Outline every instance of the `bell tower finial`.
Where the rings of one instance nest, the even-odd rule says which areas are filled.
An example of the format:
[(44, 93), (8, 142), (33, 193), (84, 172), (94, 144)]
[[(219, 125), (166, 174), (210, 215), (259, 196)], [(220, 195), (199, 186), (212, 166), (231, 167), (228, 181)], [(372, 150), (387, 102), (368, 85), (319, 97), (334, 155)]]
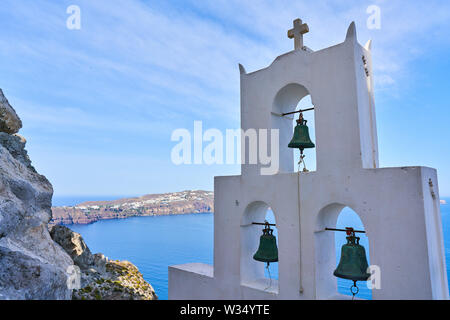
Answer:
[(294, 20), (293, 23), (293, 29), (290, 29), (287, 34), (289, 39), (295, 38), (294, 39), (294, 44), (295, 50), (303, 49), (303, 34), (305, 34), (309, 32), (309, 26), (305, 23), (303, 23), (301, 19), (297, 18), (299, 19)]

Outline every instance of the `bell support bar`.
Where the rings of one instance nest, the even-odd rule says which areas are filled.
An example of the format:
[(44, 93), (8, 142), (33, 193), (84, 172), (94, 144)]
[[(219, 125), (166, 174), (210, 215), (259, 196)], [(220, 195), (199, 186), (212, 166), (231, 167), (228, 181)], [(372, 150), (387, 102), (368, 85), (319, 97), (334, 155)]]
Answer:
[(308, 111), (314, 110), (316, 108), (312, 107), (310, 108), (304, 109), (291, 112), (285, 113), (281, 113), (281, 114), (273, 112), (271, 112), (272, 114), (277, 116), (284, 117), (284, 116), (293, 114), (298, 113), (302, 113)]
[(297, 113), (302, 113), (308, 111), (314, 110), (314, 107), (310, 107), (312, 108), (309, 108), (301, 110), (291, 112), (285, 113), (280, 114), (283, 116), (284, 116)]
[(263, 225), (276, 226), (276, 224), (265, 223), (253, 222), (251, 223), (254, 225)]
[(349, 228), (349, 227), (345, 229), (326, 228), (324, 229), (327, 231), (336, 231), (345, 232), (349, 235), (351, 233), (366, 233), (365, 231), (359, 230), (354, 230), (353, 228)]

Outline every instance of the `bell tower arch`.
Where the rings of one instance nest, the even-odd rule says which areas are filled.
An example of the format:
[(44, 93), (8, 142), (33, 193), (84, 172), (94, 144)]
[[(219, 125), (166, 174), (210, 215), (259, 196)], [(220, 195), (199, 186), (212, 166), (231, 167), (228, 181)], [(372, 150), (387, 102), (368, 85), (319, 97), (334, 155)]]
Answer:
[[(347, 236), (345, 232), (327, 232), (325, 228), (339, 228), (344, 229), (349, 226), (356, 230), (366, 232), (363, 221), (364, 217), (361, 216), (350, 207), (340, 203), (333, 203), (327, 205), (320, 210), (316, 218), (315, 234), (314, 239), (316, 273), (315, 271), (316, 285), (316, 297), (319, 299), (327, 299), (334, 295), (336, 297), (343, 295), (350, 295), (349, 289), (344, 293), (340, 293), (338, 289), (338, 282), (343, 280), (330, 276), (337, 267), (339, 260), (341, 247), (345, 244), (345, 241), (341, 241), (336, 249), (337, 238), (344, 240)], [(370, 243), (366, 240), (371, 238), (365, 233), (356, 235), (364, 240), (361, 243), (364, 248), (366, 257), (370, 260)], [(338, 226), (338, 220), (342, 215), (349, 212), (353, 213), (352, 219), (347, 219), (345, 226)], [(365, 281), (359, 281), (357, 284), (361, 291), (368, 291)], [(352, 285), (351, 281), (347, 279), (348, 289)]]
[[(244, 130), (251, 128), (260, 129), (280, 129), (280, 146), (279, 150), (280, 172), (292, 172), (291, 151), (284, 148), (287, 137), (293, 135), (288, 129), (288, 119), (278, 115), (291, 111), (304, 96), (310, 94), (314, 106), (317, 149), (317, 170), (330, 171), (345, 168), (378, 168), (378, 147), (376, 141), (376, 128), (375, 113), (371, 83), (370, 51), (359, 45), (357, 41), (355, 25), (351, 23), (345, 41), (338, 45), (315, 52), (304, 50), (295, 50), (279, 57), (268, 67), (248, 74), (241, 65), (241, 125)], [(243, 163), (242, 168), (242, 176), (260, 174), (261, 165)], [(246, 144), (245, 153), (251, 152)]]
[[(269, 278), (266, 277), (265, 272), (266, 264), (255, 260), (253, 257), (257, 250), (260, 244), (260, 239), (264, 226), (255, 223), (264, 223), (270, 210), (275, 218), (274, 224), (276, 224), (276, 215), (269, 206), (268, 204), (262, 201), (255, 201), (247, 206), (242, 216), (240, 228), (240, 242), (241, 246), (240, 265), (240, 277), (241, 285), (252, 287), (273, 293), (278, 293), (278, 282), (276, 274), (269, 274)], [(272, 230), (277, 227), (271, 227)]]
[(274, 98), (272, 107), (270, 128), (279, 130), (279, 173), (285, 173), (294, 172), (296, 169), (292, 160), (295, 151), (291, 148), (286, 148), (291, 140), (293, 131), (293, 120), (298, 118), (298, 114), (289, 115), (283, 116), (283, 114), (289, 113), (295, 111), (297, 106), (301, 100), (310, 94), (306, 87), (297, 83), (291, 83), (286, 85), (278, 91)]

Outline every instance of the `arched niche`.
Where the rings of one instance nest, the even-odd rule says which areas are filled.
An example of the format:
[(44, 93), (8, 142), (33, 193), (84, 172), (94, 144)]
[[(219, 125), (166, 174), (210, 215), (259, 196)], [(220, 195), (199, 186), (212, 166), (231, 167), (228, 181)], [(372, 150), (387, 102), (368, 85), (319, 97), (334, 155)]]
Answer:
[[(356, 230), (366, 230), (358, 214), (354, 210), (349, 207), (344, 207), (339, 214), (337, 219), (336, 228), (340, 229), (344, 229), (347, 227), (352, 227)], [(335, 232), (336, 268), (340, 259), (342, 246), (347, 243), (346, 236), (347, 238), (346, 232)], [(350, 280), (337, 278), (337, 285), (338, 293), (344, 295), (351, 296), (350, 288), (354, 283)], [(365, 282), (358, 282), (359, 292), (356, 298), (368, 299), (372, 299), (372, 292), (367, 286)], [(359, 243), (365, 248), (367, 260), (370, 266), (370, 249), (367, 235), (363, 233), (357, 233), (356, 236), (360, 238)]]
[[(241, 219), (240, 232), (240, 244), (241, 249), (240, 260), (240, 272), (241, 284), (253, 288), (273, 293), (278, 293), (278, 268), (272, 265), (277, 263), (271, 263), (270, 270), (270, 278), (265, 271), (266, 264), (252, 259), (259, 246), (260, 237), (264, 226), (258, 225), (254, 225), (253, 222), (258, 222), (263, 223), (266, 219), (271, 223), (276, 224), (276, 215), (272, 210), (268, 204), (262, 201), (257, 201), (248, 205)], [(277, 235), (276, 227), (271, 227), (274, 231), (274, 235)], [(278, 236), (277, 241), (278, 244)]]
[[(339, 262), (341, 246), (346, 243), (346, 232), (325, 231), (325, 228), (330, 228), (345, 229), (345, 227), (352, 227), (356, 230), (365, 230), (363, 221), (356, 211), (348, 206), (338, 203), (334, 203), (328, 205), (321, 210), (317, 216), (316, 221), (315, 243), (316, 295), (317, 299), (351, 299), (350, 288), (352, 282), (348, 280), (342, 280), (335, 277), (333, 273)], [(357, 298), (371, 299), (371, 291), (367, 288), (366, 283), (359, 281), (358, 286), (360, 289), (360, 293)], [(369, 242), (367, 234), (357, 234), (361, 239), (360, 244), (365, 247), (367, 257), (370, 266), (370, 251)]]
[[(294, 155), (294, 150), (287, 147), (293, 135), (295, 125), (299, 115), (298, 114), (288, 115), (283, 117), (279, 115), (312, 106), (313, 102), (309, 91), (305, 86), (295, 83), (290, 83), (279, 90), (274, 99), (272, 108), (271, 121), (271, 129), (279, 129), (279, 172), (286, 173), (296, 171), (299, 153), (298, 151), (295, 152), (296, 156), (296, 160), (293, 161)], [(304, 112), (304, 118), (308, 121), (308, 125), (310, 128), (310, 135), (314, 136), (315, 121), (314, 120), (314, 111)], [(314, 170), (315, 166), (315, 150), (308, 149), (305, 154), (313, 154), (313, 156), (309, 156), (309, 161), (310, 165)]]

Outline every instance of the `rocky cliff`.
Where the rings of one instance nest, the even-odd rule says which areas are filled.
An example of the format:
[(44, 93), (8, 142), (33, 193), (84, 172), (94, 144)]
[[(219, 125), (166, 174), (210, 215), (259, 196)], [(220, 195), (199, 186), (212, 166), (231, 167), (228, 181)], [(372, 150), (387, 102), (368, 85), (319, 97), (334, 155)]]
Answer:
[(51, 239), (47, 227), (51, 214), (52, 187), (49, 181), (43, 176), (37, 173), (33, 167), (25, 149), (25, 139), (16, 134), (22, 125), (18, 117), (0, 90), (0, 253), (0, 299), (70, 299), (73, 291), (67, 286), (68, 275), (66, 271), (73, 265), (73, 261), (65, 251)]
[(52, 186), (46, 178), (38, 173), (32, 165), (25, 148), (26, 140), (17, 133), (23, 124), (0, 89), (0, 300), (13, 300), (32, 299), (36, 300), (87, 299), (157, 299), (153, 288), (145, 282), (135, 266), (126, 261), (110, 261), (101, 254), (92, 255), (81, 236), (64, 227), (52, 228), (52, 238), (47, 228), (52, 214), (51, 207), (53, 191)]
[(162, 194), (151, 194), (136, 198), (129, 198), (110, 201), (99, 201), (82, 203), (76, 206), (56, 207), (52, 207), (53, 217), (51, 225), (58, 224), (63, 224), (67, 225), (72, 224), (87, 224), (106, 219), (121, 219), (136, 216), (149, 216), (179, 214), (204, 213), (209, 213), (213, 211), (214, 196), (212, 192), (196, 190)]

